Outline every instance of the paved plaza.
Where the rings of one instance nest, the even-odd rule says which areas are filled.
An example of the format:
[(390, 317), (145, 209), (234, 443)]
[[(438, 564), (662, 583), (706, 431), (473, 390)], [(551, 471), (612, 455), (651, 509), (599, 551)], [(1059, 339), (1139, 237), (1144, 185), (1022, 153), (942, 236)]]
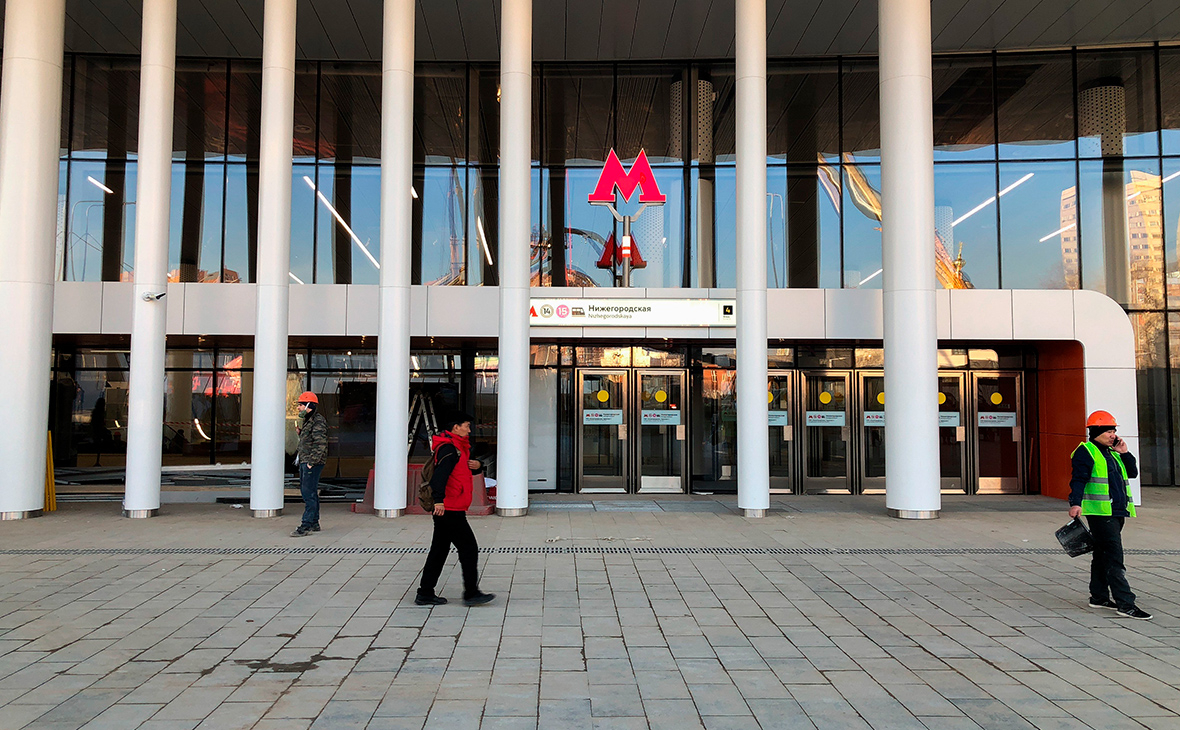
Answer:
[(304, 728), (563, 730), (818, 728), (1180, 728), (1180, 529), (1180, 491), (1144, 490), (1147, 506), (1125, 535), (1131, 584), (1156, 621), (1136, 622), (1086, 607), (1088, 558), (1072, 560), (1058, 549), (1051, 533), (1066, 520), (1064, 502), (1040, 497), (947, 498), (941, 520), (920, 523), (887, 519), (880, 497), (782, 497), (766, 520), (738, 517), (733, 497), (695, 497), (666, 501), (539, 498), (525, 519), (471, 518), (481, 544), (482, 587), (498, 595), (491, 605), (468, 609), (460, 605), (460, 577), (452, 557), (439, 590), (453, 603), (428, 610), (411, 602), (431, 530), (425, 516), (386, 521), (325, 505), (322, 533), (296, 540), (286, 535), (299, 522), (297, 504), (281, 519), (257, 520), (228, 504), (175, 504), (154, 520), (125, 521), (112, 503), (69, 504), (41, 519), (0, 525), (0, 729), (169, 729)]

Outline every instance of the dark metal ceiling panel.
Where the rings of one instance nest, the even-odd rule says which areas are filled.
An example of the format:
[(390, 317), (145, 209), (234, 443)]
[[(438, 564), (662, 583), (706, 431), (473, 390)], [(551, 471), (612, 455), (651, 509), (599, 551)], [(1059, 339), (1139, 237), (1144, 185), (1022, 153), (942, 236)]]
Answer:
[(693, 56), (704, 58), (725, 58), (732, 55), (735, 35), (736, 17), (734, 5), (727, 0), (713, 0), (705, 17)]
[(464, 30), (456, 0), (434, 0), (427, 3), (419, 3), (427, 22), (434, 45), (435, 57), (440, 60), (461, 60), (466, 58), (467, 50), (464, 38)]
[(298, 0), (296, 14), (296, 57), (300, 59), (334, 59), (339, 57), (337, 49), (328, 33), (319, 16), (318, 9), (312, 0)]
[(1016, 28), (1021, 27), (1041, 2), (1030, 2), (1030, 0), (1006, 0), (975, 32), (968, 37), (964, 45), (967, 49), (985, 49), (995, 47)]
[(1059, 4), (1050, 2), (1038, 2), (1019, 24), (1011, 28), (1000, 40), (1007, 48), (1025, 48), (1034, 46), (1037, 40), (1055, 24), (1068, 9)]
[(606, 59), (623, 59), (631, 57), (650, 58), (654, 56), (636, 56), (632, 51), (632, 39), (636, 31), (635, 20), (635, 3), (631, 0), (600, 0), (602, 8), (599, 33), (598, 57)]
[(813, 23), (818, 22), (817, 15), (822, 0), (798, 0), (790, 2), (780, 2), (777, 11), (768, 10), (768, 27), (767, 50), (769, 56), (791, 56), (802, 37)]
[(1107, 37), (1107, 42), (1133, 42), (1151, 38), (1152, 32), (1170, 25), (1175, 30), (1176, 21), (1180, 16), (1180, 5), (1174, 1), (1162, 3), (1157, 0), (1145, 0), (1138, 11), (1129, 12), (1124, 15), (1112, 17), (1106, 13), (1095, 22), (1108, 18), (1112, 20), (1110, 24), (1111, 31)]
[[(469, 60), (480, 61), (496, 61), (499, 57), (500, 11), (499, 3), (485, 0), (481, 2), (474, 2), (465, 6), (462, 15), (463, 27)], [(536, 33), (533, 40), (536, 47)]]
[(667, 31), (663, 54), (663, 58), (692, 58), (701, 32), (709, 13), (710, 3), (703, 0), (681, 0), (675, 4), (670, 20), (667, 24)]
[[(593, 60), (599, 58), (600, 34), (602, 23), (602, 4), (598, 2), (587, 2), (583, 0), (566, 0), (566, 58), (570, 60)], [(534, 35), (537, 28), (534, 23)]]
[(838, 33), (859, 3), (852, 3), (845, 0), (823, 0), (807, 30), (798, 41), (793, 51), (793, 55), (817, 55), (825, 53), (835, 40)]
[(629, 51), (630, 56), (640, 58), (659, 58), (663, 55), (673, 13), (678, 0), (645, 0), (637, 4), (637, 11), (634, 19), (635, 27)]
[[(534, 0), (534, 56), (538, 61), (729, 57), (733, 56), (733, 0)], [(1180, 40), (1180, 4), (1175, 0), (930, 0), (935, 51), (1037, 48)], [(876, 1), (862, 0), (767, 0), (769, 56), (876, 53)], [(416, 55), (419, 59), (495, 61), (499, 53), (499, 0), (417, 0)], [(383, 0), (298, 0), (297, 55), (305, 59), (379, 59)], [(264, 0), (183, 0), (178, 6), (178, 50), (179, 54), (260, 58)], [(67, 0), (66, 49), (86, 53), (138, 53), (142, 0)]]
[(549, 0), (542, 3), (534, 3), (533, 21), (535, 28), (546, 29), (542, 32), (534, 32), (533, 45), (535, 61), (552, 61), (561, 60), (565, 57), (567, 28), (566, 19), (566, 3)]
[(426, 20), (421, 2), (416, 5), (415, 18), (415, 60), (433, 60), (437, 58), (432, 37), (430, 32), (430, 28)]
[(872, 0), (859, 0), (829, 46), (823, 52), (827, 54), (852, 54), (861, 53), (865, 43), (875, 32), (878, 24), (877, 9), (877, 3)]
[(1003, 0), (974, 0), (963, 6), (953, 19), (934, 39), (935, 47), (952, 48), (963, 48), (969, 39), (982, 28), (988, 26), (992, 17)]

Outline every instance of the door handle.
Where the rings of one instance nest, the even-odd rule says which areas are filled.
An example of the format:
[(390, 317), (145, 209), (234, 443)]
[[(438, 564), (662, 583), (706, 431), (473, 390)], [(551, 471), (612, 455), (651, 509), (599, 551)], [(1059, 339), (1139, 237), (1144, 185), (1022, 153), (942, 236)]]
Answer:
[(849, 441), (849, 430), (848, 426), (842, 426), (841, 429), (841, 441)]
[(619, 424), (619, 440), (623, 441), (627, 440), (627, 428), (626, 424)]
[(956, 442), (965, 442), (965, 426), (957, 426), (956, 429)]
[(676, 426), (676, 439), (680, 441), (684, 441), (686, 437), (685, 429), (685, 425), (680, 424)]
[(1021, 442), (1021, 431), (1020, 427), (1012, 427), (1012, 442)]
[(783, 433), (783, 441), (788, 442), (793, 441), (793, 426), (789, 425), (782, 427)]

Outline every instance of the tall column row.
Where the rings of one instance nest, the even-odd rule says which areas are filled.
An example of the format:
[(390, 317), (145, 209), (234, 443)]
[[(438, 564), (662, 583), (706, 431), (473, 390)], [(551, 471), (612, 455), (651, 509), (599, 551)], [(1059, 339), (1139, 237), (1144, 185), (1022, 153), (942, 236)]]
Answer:
[(64, 47), (65, 0), (6, 0), (5, 11), (3, 58), (0, 103), (0, 312), (0, 339), (7, 353), (0, 357), (0, 381), (4, 388), (5, 434), (0, 440), (0, 459), (4, 475), (0, 485), (0, 520), (39, 516), (43, 508), (48, 436), (46, 421), (49, 405), (55, 246)]
[[(0, 518), (34, 517), (43, 507), (52, 320), (65, 0), (8, 0), (5, 9), (4, 65), (0, 103), (0, 308), (0, 341), (22, 356), (0, 358), (0, 377), (10, 418), (0, 451), (7, 478), (0, 488)], [(930, 11), (928, 0), (881, 0), (879, 7), (885, 369), (887, 401), (887, 508), (895, 517), (937, 517), (939, 500), (934, 250)], [(125, 515), (149, 517), (159, 509), (166, 316), (167, 253), (176, 39), (176, 0), (144, 0), (139, 134), (137, 210)], [(296, 0), (265, 0), (264, 18), (251, 508), (259, 518), (282, 514), (288, 401), (303, 384), (289, 384), (287, 362)], [(384, 0), (382, 115), (381, 267), (379, 290), (377, 452), (375, 507), (379, 516), (400, 516), (406, 507), (410, 311), (415, 0)], [(524, 515), (528, 507), (528, 452), (532, 53), (532, 0), (502, 0), (501, 11), (499, 242), (498, 507), (501, 515)], [(763, 516), (769, 507), (767, 419), (766, 166), (766, 0), (735, 0), (736, 39), (738, 505), (747, 516)]]

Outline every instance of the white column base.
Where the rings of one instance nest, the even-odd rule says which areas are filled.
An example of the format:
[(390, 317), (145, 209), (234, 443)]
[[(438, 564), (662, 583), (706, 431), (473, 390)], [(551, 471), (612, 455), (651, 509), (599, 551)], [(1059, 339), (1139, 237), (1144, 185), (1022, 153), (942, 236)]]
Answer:
[(398, 518), (404, 516), (406, 512), (406, 509), (395, 508), (393, 509), (375, 509), (373, 514), (379, 518), (388, 519)]
[(126, 509), (122, 510), (122, 516), (126, 518), (135, 519), (143, 519), (155, 517), (159, 515), (159, 508), (155, 509), (136, 509), (130, 510)]
[(502, 517), (523, 517), (527, 515), (528, 511), (527, 506), (522, 508), (497, 508), (496, 513)]
[(43, 509), (34, 509), (31, 510), (0, 512), (0, 521), (11, 521), (35, 518), (43, 516)]
[(940, 510), (903, 510), (888, 508), (886, 513), (891, 517), (902, 519), (923, 520), (938, 519), (940, 515)]
[(252, 517), (261, 519), (268, 518), (272, 518), (282, 516), (283, 512), (283, 508), (277, 509), (256, 509), (252, 510)]

